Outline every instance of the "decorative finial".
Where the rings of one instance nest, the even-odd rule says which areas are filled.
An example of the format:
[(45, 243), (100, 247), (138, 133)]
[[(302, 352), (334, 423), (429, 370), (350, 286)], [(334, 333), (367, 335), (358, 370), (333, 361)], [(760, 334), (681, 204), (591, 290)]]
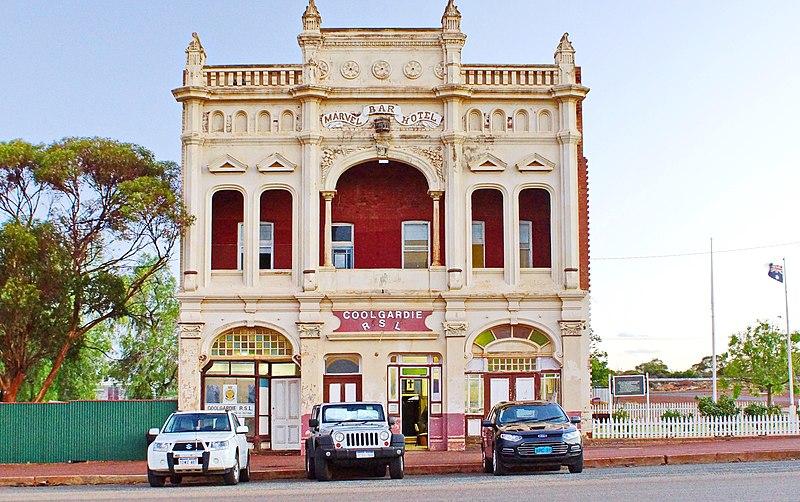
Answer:
[(575, 51), (571, 43), (568, 38), (569, 34), (565, 32), (560, 41), (554, 54), (555, 63), (559, 68), (559, 84), (575, 84), (575, 61), (574, 57)]
[(303, 31), (319, 31), (320, 29), (322, 19), (314, 0), (309, 0), (309, 3), (302, 17), (303, 23)]
[(460, 32), (460, 27), (461, 15), (453, 0), (449, 0), (442, 17), (442, 27), (444, 31), (451, 31)]
[(192, 36), (192, 40), (185, 51), (187, 55), (187, 62), (186, 60), (187, 67), (192, 66), (197, 66), (201, 67), (205, 64), (206, 54), (197, 33), (193, 31)]

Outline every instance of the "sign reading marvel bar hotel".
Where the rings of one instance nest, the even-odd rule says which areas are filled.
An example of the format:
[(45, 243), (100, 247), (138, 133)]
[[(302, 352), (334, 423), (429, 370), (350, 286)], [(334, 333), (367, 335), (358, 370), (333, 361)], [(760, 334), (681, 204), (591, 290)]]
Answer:
[(428, 332), (432, 330), (425, 325), (425, 320), (433, 311), (411, 310), (346, 310), (332, 312), (340, 321), (340, 326), (333, 332), (383, 332), (387, 331), (406, 332)]
[(391, 115), (400, 124), (406, 126), (414, 126), (421, 125), (427, 128), (437, 128), (442, 122), (443, 116), (437, 112), (424, 110), (411, 113), (407, 115), (403, 114), (399, 105), (391, 104), (375, 104), (364, 106), (361, 112), (346, 112), (338, 111), (321, 115), (322, 126), (329, 128), (340, 128), (345, 126), (360, 127), (366, 124), (371, 115)]

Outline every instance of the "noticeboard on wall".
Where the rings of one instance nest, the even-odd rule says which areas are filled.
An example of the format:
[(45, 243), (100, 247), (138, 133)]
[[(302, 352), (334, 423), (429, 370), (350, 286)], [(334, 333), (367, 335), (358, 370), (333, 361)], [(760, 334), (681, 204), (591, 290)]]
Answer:
[(622, 375), (622, 376), (613, 376), (613, 392), (614, 396), (642, 396), (646, 394), (646, 379), (645, 375)]

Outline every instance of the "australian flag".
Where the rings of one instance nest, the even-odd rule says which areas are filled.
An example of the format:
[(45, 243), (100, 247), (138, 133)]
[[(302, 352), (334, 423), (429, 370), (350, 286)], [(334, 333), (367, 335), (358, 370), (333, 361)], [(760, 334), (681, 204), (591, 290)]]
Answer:
[(784, 282), (783, 269), (781, 265), (770, 263), (769, 266), (769, 270), (768, 275), (772, 278), (780, 282)]

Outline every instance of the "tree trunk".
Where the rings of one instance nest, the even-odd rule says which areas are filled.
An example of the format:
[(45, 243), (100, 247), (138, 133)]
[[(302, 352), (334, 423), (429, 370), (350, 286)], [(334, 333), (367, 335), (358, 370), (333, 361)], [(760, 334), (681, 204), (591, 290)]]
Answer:
[(773, 406), (772, 405), (773, 390), (771, 386), (768, 386), (767, 389), (767, 406), (769, 407)]
[(75, 332), (71, 332), (70, 335), (57, 356), (53, 361), (51, 370), (44, 381), (40, 390), (32, 402), (41, 402), (52, 384), (71, 346)]
[(17, 396), (19, 389), (25, 378), (25, 373), (20, 372), (13, 376), (8, 387), (3, 390), (3, 402), (10, 403), (17, 402)]

